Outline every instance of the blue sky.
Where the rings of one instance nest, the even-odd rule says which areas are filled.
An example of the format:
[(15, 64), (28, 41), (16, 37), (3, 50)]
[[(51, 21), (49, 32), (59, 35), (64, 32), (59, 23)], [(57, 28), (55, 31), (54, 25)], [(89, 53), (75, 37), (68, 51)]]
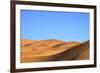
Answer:
[(71, 12), (59, 12), (47, 11), (43, 11), (27, 10), (21, 10), (21, 38), (29, 39), (34, 40), (41, 40), (52, 39), (56, 39), (66, 41), (76, 41), (83, 42), (89, 40), (89, 13)]

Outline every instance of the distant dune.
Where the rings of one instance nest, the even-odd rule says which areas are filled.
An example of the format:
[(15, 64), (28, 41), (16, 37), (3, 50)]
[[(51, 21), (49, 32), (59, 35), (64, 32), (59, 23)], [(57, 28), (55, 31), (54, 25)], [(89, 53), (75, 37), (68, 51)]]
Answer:
[(88, 53), (89, 53), (88, 48), (89, 50), (89, 41), (85, 42), (86, 43), (72, 42), (66, 42), (59, 40), (54, 39), (44, 40), (36, 40), (38, 41), (30, 40), (22, 39), (21, 42), (22, 40), (21, 45), (21, 63), (34, 62), (50, 61), (54, 61), (67, 60), (74, 60), (87, 59), (89, 58)]
[(21, 46), (22, 46), (33, 43), (34, 41), (33, 40), (21, 39)]

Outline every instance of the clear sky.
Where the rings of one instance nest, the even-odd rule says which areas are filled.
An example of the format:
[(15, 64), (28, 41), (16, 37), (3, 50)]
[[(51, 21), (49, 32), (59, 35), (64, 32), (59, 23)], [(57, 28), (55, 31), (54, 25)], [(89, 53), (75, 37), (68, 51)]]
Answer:
[(21, 38), (29, 39), (34, 40), (41, 40), (52, 39), (56, 39), (66, 41), (76, 41), (83, 42), (89, 40), (89, 13), (71, 12), (59, 12), (47, 11), (43, 11), (27, 10), (21, 10)]

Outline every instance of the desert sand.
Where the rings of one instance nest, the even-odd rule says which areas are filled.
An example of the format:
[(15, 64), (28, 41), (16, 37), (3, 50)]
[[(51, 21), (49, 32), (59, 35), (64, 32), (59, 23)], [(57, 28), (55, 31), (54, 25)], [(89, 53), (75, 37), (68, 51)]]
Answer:
[(89, 41), (83, 43), (72, 41), (74, 42), (66, 42), (59, 40), (54, 39), (44, 40), (32, 40), (22, 39), (21, 42), (21, 63), (36, 62), (52, 61), (68, 60), (82, 60), (89, 59)]

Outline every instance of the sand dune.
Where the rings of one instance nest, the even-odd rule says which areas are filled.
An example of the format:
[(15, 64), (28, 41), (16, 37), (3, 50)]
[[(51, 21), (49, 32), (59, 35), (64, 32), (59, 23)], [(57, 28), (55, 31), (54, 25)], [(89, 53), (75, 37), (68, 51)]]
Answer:
[(89, 58), (89, 41), (87, 41), (85, 42), (71, 48), (69, 48), (69, 51), (68, 49), (66, 53), (65, 51), (65, 55), (61, 58), (57, 59), (60, 60), (71, 60), (70, 57), (72, 56), (73, 57), (72, 60), (88, 60)]
[(36, 41), (24, 39), (21, 39), (21, 46), (24, 46), (32, 43)]
[[(86, 41), (86, 42), (75, 48), (77, 48), (79, 52), (79, 54), (74, 58), (77, 60), (85, 60), (89, 59), (89, 49), (90, 51), (89, 46), (89, 41)], [(80, 48), (81, 48), (81, 49), (80, 50)]]
[[(52, 39), (48, 40), (42, 40), (38, 41), (26, 40), (25, 39), (23, 40), (22, 38), (21, 56), (21, 63), (34, 62), (50, 61), (54, 61), (58, 60), (56, 61), (63, 60), (68, 60), (77, 59), (81, 59), (81, 56), (84, 60), (86, 58), (83, 58), (84, 55), (82, 53), (84, 50), (84, 48), (88, 48), (88, 44), (82, 43), (82, 44), (78, 42), (66, 42), (59, 40)], [(80, 51), (81, 53), (81, 54), (79, 57)], [(79, 49), (83, 48), (82, 49), (82, 50)], [(89, 43), (88, 41), (87, 43)]]

